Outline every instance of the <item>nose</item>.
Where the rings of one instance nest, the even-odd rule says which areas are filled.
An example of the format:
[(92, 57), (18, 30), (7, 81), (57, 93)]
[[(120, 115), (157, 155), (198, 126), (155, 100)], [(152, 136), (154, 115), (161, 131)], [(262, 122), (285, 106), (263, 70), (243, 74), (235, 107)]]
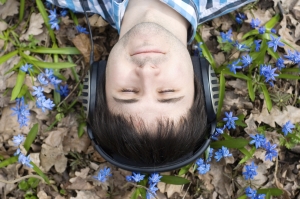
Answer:
[(158, 76), (161, 70), (159, 66), (158, 65), (157, 61), (151, 57), (150, 56), (148, 57), (144, 57), (146, 58), (139, 60), (140, 61), (136, 62), (136, 66), (135, 69), (138, 76), (145, 78), (149, 77), (150, 78), (154, 76)]

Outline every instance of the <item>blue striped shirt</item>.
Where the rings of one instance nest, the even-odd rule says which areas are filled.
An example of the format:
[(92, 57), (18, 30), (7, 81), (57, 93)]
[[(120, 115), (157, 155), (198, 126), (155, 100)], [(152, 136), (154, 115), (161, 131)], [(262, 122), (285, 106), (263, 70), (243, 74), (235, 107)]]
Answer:
[[(200, 24), (233, 11), (246, 4), (256, 0), (159, 0), (166, 4), (175, 10), (188, 20), (191, 25), (189, 29), (188, 36), (188, 43), (190, 44), (193, 40), (195, 36), (197, 27)], [(63, 8), (67, 8), (75, 12), (83, 12), (83, 8), (88, 12), (99, 14), (104, 19), (114, 28), (120, 33), (120, 26), (126, 9), (128, 4), (129, 0), (46, 0), (49, 2)]]

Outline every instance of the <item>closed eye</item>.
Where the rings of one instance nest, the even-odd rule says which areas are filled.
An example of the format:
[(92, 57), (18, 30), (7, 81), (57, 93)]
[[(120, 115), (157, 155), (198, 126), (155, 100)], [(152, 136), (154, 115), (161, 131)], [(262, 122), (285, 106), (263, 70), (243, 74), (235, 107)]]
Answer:
[(159, 91), (159, 93), (166, 93), (171, 92), (175, 92), (175, 90), (173, 89), (169, 89), (165, 90)]
[(139, 91), (132, 89), (122, 89), (121, 92), (130, 92), (137, 93)]

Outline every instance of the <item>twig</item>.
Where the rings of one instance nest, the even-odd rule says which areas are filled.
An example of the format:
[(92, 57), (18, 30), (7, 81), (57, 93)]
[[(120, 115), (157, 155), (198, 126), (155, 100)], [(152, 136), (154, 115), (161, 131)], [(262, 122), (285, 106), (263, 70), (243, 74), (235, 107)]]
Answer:
[(184, 199), (192, 183), (191, 181), (182, 199)]
[(28, 175), (21, 177), (11, 181), (7, 181), (2, 179), (0, 179), (0, 183), (1, 182), (8, 184), (13, 184), (22, 180), (29, 178), (36, 178), (42, 181), (43, 182), (45, 182), (43, 178), (37, 175)]
[(298, 80), (296, 80), (295, 89), (295, 95), (294, 102), (293, 100), (292, 106), (294, 106), (297, 100), (298, 96), (298, 88), (297, 90), (298, 84)]

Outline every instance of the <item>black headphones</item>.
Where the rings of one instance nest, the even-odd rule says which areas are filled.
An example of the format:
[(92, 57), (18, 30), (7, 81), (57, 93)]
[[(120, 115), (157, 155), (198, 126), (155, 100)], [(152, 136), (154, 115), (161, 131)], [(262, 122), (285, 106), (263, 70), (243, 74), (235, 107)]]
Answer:
[[(198, 56), (191, 56), (195, 75), (202, 84), (203, 88), (207, 118), (207, 122), (208, 130), (206, 134), (206, 140), (199, 144), (199, 148), (179, 159), (159, 166), (151, 166), (143, 164), (138, 164), (122, 157), (116, 153), (111, 154), (106, 151), (100, 146), (99, 146), (95, 140), (95, 135), (88, 123), (87, 128), (88, 134), (93, 143), (96, 150), (102, 157), (112, 164), (120, 168), (131, 171), (136, 172), (149, 173), (158, 172), (158, 173), (177, 169), (187, 165), (199, 158), (205, 151), (208, 147), (211, 141), (211, 136), (215, 132), (216, 126), (216, 115), (219, 97), (219, 87), (218, 80), (213, 70), (205, 58)], [(91, 42), (91, 61), (90, 70), (88, 71), (83, 83), (84, 85), (82, 93), (82, 100), (85, 112), (88, 118), (92, 118), (95, 109), (97, 86), (101, 86), (100, 82), (104, 77), (107, 63), (105, 60), (93, 62), (93, 46), (92, 33), (87, 15), (84, 8), (84, 13), (86, 17), (89, 29)]]

